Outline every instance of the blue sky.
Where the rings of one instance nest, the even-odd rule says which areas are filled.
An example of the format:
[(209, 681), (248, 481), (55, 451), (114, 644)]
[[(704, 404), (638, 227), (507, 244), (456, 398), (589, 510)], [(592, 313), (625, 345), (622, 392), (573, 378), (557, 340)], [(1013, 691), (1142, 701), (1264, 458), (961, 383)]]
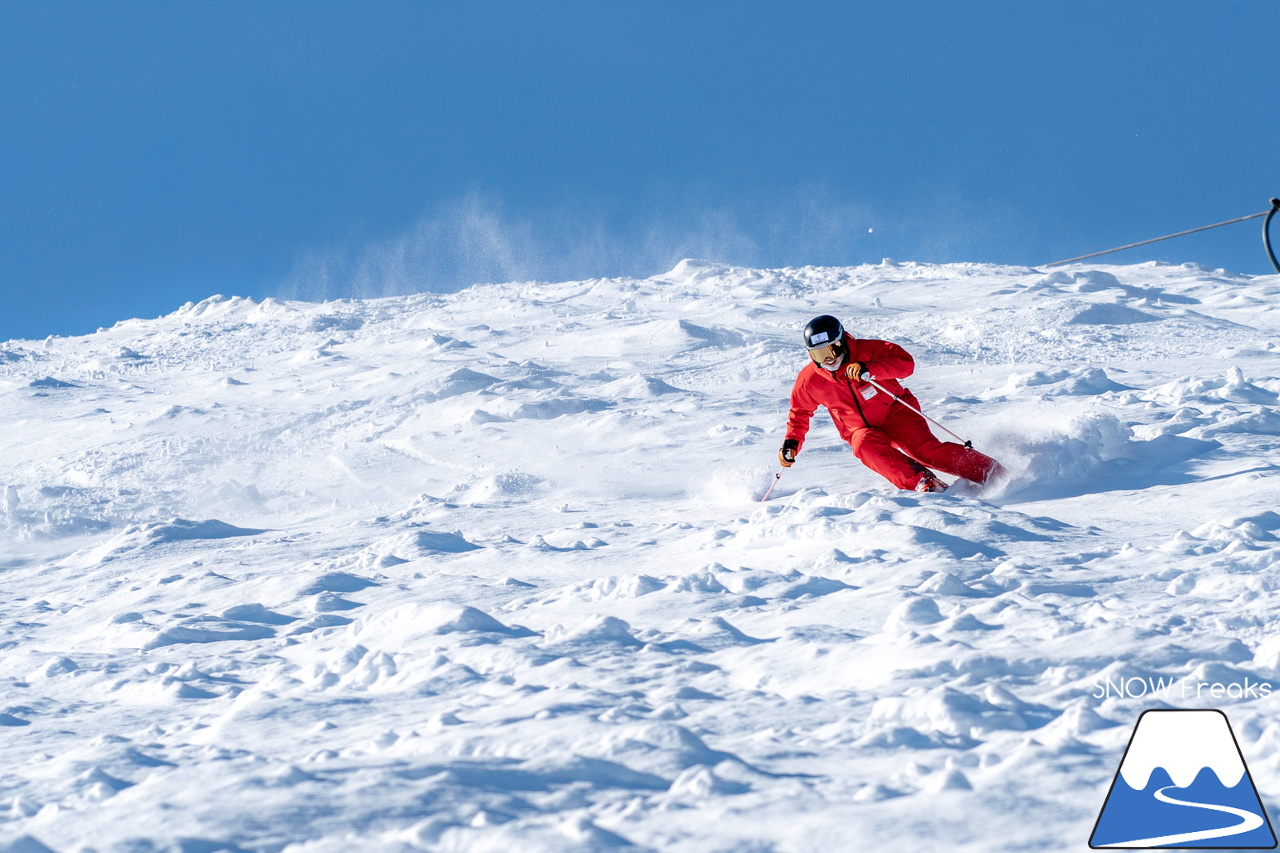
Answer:
[[(856, 264), (883, 259), (1037, 264), (1260, 211), (1280, 192), (1280, 93), (1274, 57), (1280, 2), (662, 2), (205, 2), (14, 2), (0, 4), (0, 339), (84, 333), (132, 316), (155, 316), (215, 293), (316, 298), (452, 289), (479, 280), (655, 274), (687, 256), (751, 265)], [(1248, 273), (1269, 273), (1256, 220), (1111, 257), (1115, 262), (1186, 261)]]

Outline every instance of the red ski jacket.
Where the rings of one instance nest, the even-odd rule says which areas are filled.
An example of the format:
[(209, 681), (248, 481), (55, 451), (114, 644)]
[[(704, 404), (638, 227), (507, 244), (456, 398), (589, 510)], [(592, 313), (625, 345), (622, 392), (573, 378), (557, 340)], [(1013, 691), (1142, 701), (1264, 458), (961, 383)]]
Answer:
[(915, 405), (915, 399), (897, 380), (910, 376), (914, 369), (914, 361), (910, 354), (894, 343), (878, 340), (858, 340), (846, 333), (843, 339), (848, 356), (837, 371), (831, 373), (812, 361), (800, 370), (792, 390), (785, 439), (795, 439), (802, 448), (813, 415), (819, 405), (826, 406), (843, 440), (849, 442), (854, 430), (883, 425), (893, 404), (893, 398), (868, 383), (847, 378), (843, 370), (853, 361), (859, 362), (885, 389)]

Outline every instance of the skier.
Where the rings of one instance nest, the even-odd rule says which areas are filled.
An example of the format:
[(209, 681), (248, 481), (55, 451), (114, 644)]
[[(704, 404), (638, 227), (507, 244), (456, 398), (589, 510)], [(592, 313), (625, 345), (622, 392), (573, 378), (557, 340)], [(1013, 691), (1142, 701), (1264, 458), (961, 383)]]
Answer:
[[(840, 434), (862, 463), (901, 489), (939, 493), (948, 487), (930, 468), (983, 485), (1004, 469), (993, 459), (963, 444), (941, 441), (932, 434), (925, 419), (905, 403), (919, 410), (918, 401), (898, 382), (912, 374), (915, 364), (910, 354), (896, 344), (887, 341), (857, 339), (846, 333), (836, 317), (824, 315), (815, 318), (804, 328), (804, 342), (811, 360), (799, 373), (792, 390), (785, 439), (778, 453), (781, 465), (790, 468), (803, 445), (812, 416), (819, 405), (826, 406)], [(867, 380), (873, 378), (883, 391)]]

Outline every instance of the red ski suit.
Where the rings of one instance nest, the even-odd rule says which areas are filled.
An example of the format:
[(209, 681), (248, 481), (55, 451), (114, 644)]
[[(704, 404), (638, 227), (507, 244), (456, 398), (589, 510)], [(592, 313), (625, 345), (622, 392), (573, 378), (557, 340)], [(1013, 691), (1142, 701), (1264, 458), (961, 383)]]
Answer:
[(884, 388), (918, 410), (918, 401), (897, 381), (913, 374), (914, 360), (902, 347), (888, 341), (855, 339), (846, 333), (843, 340), (847, 357), (834, 373), (811, 361), (800, 371), (791, 394), (786, 439), (795, 439), (802, 448), (811, 418), (819, 405), (826, 406), (840, 434), (861, 462), (902, 489), (915, 489), (926, 467), (982, 484), (998, 466), (992, 458), (958, 443), (940, 441), (931, 433), (926, 419), (867, 382), (847, 378), (843, 368), (856, 361)]

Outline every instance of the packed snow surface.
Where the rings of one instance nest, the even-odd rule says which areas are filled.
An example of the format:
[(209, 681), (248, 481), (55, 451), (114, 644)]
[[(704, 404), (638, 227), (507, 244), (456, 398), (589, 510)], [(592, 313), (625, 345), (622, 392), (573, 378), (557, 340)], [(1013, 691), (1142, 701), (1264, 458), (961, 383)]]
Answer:
[[(0, 743), (0, 851), (20, 851), (724, 851), (1083, 850), (1139, 713), (1155, 707), (1223, 708), (1266, 806), (1280, 804), (1280, 634), (1280, 279), (1153, 264), (1044, 270), (972, 265), (753, 270), (689, 261), (656, 278), (476, 286), (461, 293), (319, 304), (215, 297), (155, 320), (129, 320), (88, 337), (0, 343)], [(820, 413), (802, 455), (761, 504), (774, 473), (804, 323), (832, 312), (856, 335), (898, 341), (917, 357), (910, 386), (930, 414), (1004, 463), (1013, 479), (983, 492), (963, 482), (944, 494), (901, 493), (859, 465)]]

